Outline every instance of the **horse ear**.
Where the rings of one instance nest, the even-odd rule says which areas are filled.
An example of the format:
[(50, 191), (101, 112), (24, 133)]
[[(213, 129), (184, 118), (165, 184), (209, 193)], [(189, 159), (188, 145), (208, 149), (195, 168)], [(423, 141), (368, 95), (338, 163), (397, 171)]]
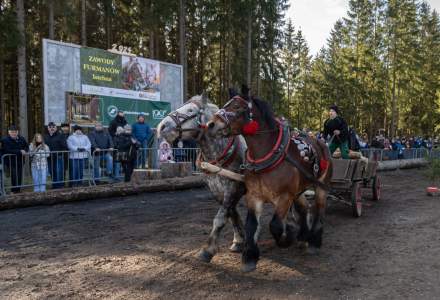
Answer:
[(201, 97), (203, 107), (204, 105), (205, 107), (208, 103), (208, 99), (206, 91), (203, 91)]
[(245, 84), (242, 84), (241, 90), (242, 96), (247, 97), (245, 98), (249, 97), (249, 93), (250, 91), (249, 87)]
[(236, 89), (230, 88), (228, 89), (229, 93), (229, 99), (231, 99), (238, 94), (235, 90)]

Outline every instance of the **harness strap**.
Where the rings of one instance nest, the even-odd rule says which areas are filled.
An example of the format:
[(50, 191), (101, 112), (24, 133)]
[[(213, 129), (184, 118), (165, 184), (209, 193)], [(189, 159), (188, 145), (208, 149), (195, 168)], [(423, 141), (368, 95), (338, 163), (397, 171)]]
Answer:
[(295, 168), (297, 168), (300, 173), (309, 181), (310, 181), (314, 184), (322, 188), (327, 191), (331, 190), (330, 189), (328, 185), (324, 184), (318, 180), (305, 169), (304, 168), (303, 166), (294, 159), (293, 159), (287, 154), (285, 158), (286, 160), (287, 161), (292, 164)]
[[(283, 127), (281, 123), (279, 123), (278, 129), (279, 127), (279, 132), (276, 143), (275, 144), (269, 153), (268, 153), (263, 157), (259, 159), (255, 159), (251, 158), (250, 152), (248, 150), (247, 153), (246, 158), (250, 163), (255, 164), (262, 163), (268, 160), (273, 156), (276, 151), (280, 151), (279, 150), (283, 137)], [(287, 145), (286, 150), (288, 147)]]
[[(214, 160), (208, 162), (213, 165), (217, 165), (224, 168), (228, 167), (236, 157), (239, 149), (240, 147), (239, 143), (235, 143), (237, 138), (233, 137), (231, 138), (230, 138), (226, 147), (220, 157), (219, 157)], [(202, 152), (200, 152), (198, 157), (197, 160), (197, 164), (199, 164), (202, 162), (206, 161), (204, 156)]]

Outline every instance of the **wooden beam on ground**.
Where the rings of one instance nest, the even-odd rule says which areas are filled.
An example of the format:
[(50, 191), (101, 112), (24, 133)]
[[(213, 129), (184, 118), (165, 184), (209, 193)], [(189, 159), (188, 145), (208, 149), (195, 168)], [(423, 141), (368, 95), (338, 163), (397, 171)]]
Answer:
[(0, 198), (0, 210), (41, 205), (51, 205), (61, 203), (117, 197), (122, 197), (144, 193), (182, 190), (194, 188), (200, 188), (205, 186), (205, 182), (202, 176), (192, 176), (188, 177), (164, 179), (147, 181), (141, 184), (131, 183), (120, 183), (95, 186), (54, 190), (50, 190), (46, 192), (38, 193), (33, 192), (16, 194), (5, 196)]

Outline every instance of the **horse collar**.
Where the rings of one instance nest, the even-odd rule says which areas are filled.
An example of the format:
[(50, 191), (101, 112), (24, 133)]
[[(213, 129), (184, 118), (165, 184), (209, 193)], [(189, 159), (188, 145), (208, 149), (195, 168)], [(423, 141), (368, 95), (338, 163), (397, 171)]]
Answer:
[(289, 148), (290, 144), (290, 139), (289, 128), (278, 122), (278, 128), (279, 133), (275, 144), (271, 150), (263, 157), (259, 159), (254, 159), (248, 149), (246, 153), (246, 164), (242, 167), (245, 169), (256, 173), (263, 172), (267, 172), (273, 169), (279, 165), (284, 159)]
[[(239, 148), (239, 143), (236, 143), (236, 137), (234, 136), (229, 139), (226, 148), (225, 148), (220, 156), (214, 160), (209, 161), (210, 164), (217, 165), (223, 168), (227, 168), (230, 164), (235, 158), (238, 152)], [(200, 152), (200, 156), (199, 158), (200, 162), (205, 161), (204, 156), (202, 152)]]

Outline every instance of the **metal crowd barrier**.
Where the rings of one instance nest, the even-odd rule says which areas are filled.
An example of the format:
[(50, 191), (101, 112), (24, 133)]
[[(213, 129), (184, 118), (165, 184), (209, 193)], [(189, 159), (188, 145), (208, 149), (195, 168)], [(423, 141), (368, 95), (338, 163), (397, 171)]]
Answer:
[(379, 149), (370, 148), (368, 149), (360, 149), (363, 156), (370, 158), (374, 157), (374, 155), (377, 155), (377, 159), (380, 161), (392, 160), (403, 159), (408, 159), (423, 158), (431, 156), (435, 152), (425, 148), (420, 148), (402, 149), (401, 151), (397, 150)]
[(137, 153), (136, 166), (137, 169), (156, 169), (160, 168), (160, 164), (166, 162), (191, 162), (194, 173), (200, 171), (197, 169), (196, 162), (198, 156), (200, 152), (200, 148), (169, 148), (167, 152), (163, 149), (151, 148), (140, 148)]
[[(117, 158), (117, 150), (104, 149), (91, 152), (67, 151), (60, 151), (40, 152), (34, 155), (47, 155), (47, 168), (38, 174), (32, 174), (32, 156), (29, 152), (24, 155), (6, 154), (1, 157), (0, 162), (0, 196), (23, 191), (44, 191), (48, 189), (52, 189), (109, 183), (123, 181), (124, 176), (122, 164)], [(134, 169), (141, 168), (159, 169), (161, 163), (168, 162), (192, 162), (193, 172), (198, 172), (196, 161), (200, 148), (171, 148), (165, 153), (163, 149), (151, 148), (139, 148), (137, 153), (133, 167)], [(70, 159), (71, 156), (87, 156), (83, 159)]]
[[(0, 193), (4, 195), (11, 193), (17, 193), (23, 190), (27, 191), (32, 190), (39, 192), (45, 191), (48, 187), (53, 189), (86, 185), (94, 185), (93, 174), (93, 168), (90, 168), (88, 162), (91, 161), (91, 154), (86, 151), (51, 151), (49, 152), (27, 153), (22, 155), (8, 154), (4, 154), (1, 158), (1, 172), (0, 177), (1, 185), (1, 189)], [(38, 163), (32, 164), (34, 160), (41, 156), (46, 157), (47, 162)], [(49, 176), (50, 180), (46, 180)]]

